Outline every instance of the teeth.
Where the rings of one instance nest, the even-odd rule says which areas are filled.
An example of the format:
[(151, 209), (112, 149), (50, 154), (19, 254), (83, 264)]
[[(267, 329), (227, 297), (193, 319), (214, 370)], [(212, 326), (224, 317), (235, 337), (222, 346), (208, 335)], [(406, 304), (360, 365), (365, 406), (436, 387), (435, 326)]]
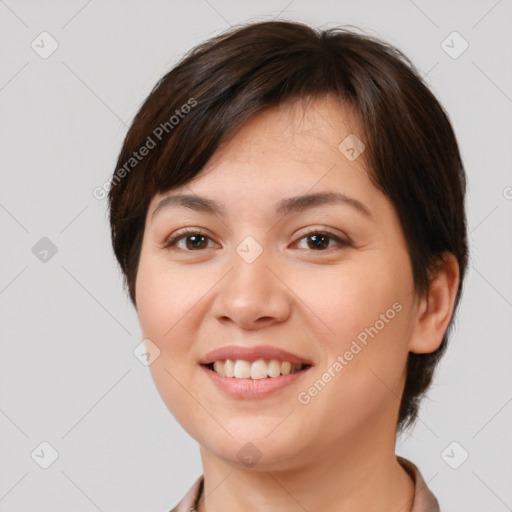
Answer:
[(284, 375), (291, 373), (292, 364), (289, 362), (286, 361), (281, 363), (281, 373)]
[(216, 361), (213, 366), (214, 371), (222, 376), (226, 376), (225, 369), (225, 362), (221, 361)]
[(277, 377), (280, 375), (281, 371), (281, 364), (279, 361), (275, 360), (271, 360), (269, 363), (268, 368), (268, 375), (271, 377)]
[(250, 378), (251, 376), (251, 365), (249, 362), (242, 360), (236, 360), (234, 366), (234, 377), (237, 378)]
[[(253, 362), (250, 368), (250, 377), (253, 379), (262, 379), (267, 377), (268, 373), (268, 366), (264, 360), (258, 360)], [(235, 374), (235, 378), (239, 376)]]
[(246, 379), (250, 378), (254, 380), (263, 379), (268, 377), (273, 378), (293, 373), (304, 368), (302, 364), (292, 364), (287, 361), (280, 361), (273, 359), (268, 362), (262, 359), (257, 360), (252, 363), (244, 360), (232, 360), (228, 359), (224, 361), (215, 361), (213, 364), (213, 370), (220, 375), (231, 378), (239, 378)]
[(218, 363), (222, 365), (223, 363), (224, 367), (224, 372), (226, 377), (230, 377), (230, 378), (234, 377), (234, 361), (227, 359), (224, 363), (220, 361)]

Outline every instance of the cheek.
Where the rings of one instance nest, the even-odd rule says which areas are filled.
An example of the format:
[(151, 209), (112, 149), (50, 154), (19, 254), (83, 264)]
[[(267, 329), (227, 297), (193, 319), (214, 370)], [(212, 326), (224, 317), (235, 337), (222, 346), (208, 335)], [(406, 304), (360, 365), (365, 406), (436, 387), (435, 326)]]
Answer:
[[(369, 405), (374, 400), (382, 400), (385, 394), (392, 396), (387, 386), (399, 394), (408, 352), (408, 339), (410, 332), (410, 324), (412, 276), (395, 279), (397, 268), (382, 259), (370, 265), (351, 266), (342, 272), (338, 269), (330, 275), (309, 275), (300, 281), (303, 296), (308, 297), (307, 304), (313, 312), (317, 342), (323, 346), (319, 373), (329, 370), (338, 376), (329, 387), (331, 391), (329, 399), (339, 403), (350, 402), (350, 407), (355, 407), (356, 403)], [(333, 368), (333, 363), (340, 358), (342, 367)], [(304, 294), (316, 283), (315, 293)]]
[(161, 262), (149, 255), (142, 254), (136, 283), (137, 303), (137, 313), (143, 338), (148, 339), (157, 346), (160, 351), (159, 355), (149, 367), (156, 387), (171, 413), (176, 416), (186, 405), (186, 399), (183, 395), (183, 386), (189, 377), (187, 374), (190, 354), (190, 344), (183, 329), (190, 317), (188, 315), (197, 299), (192, 292), (187, 291), (187, 284), (179, 272), (170, 272)]
[(166, 277), (153, 266), (143, 257), (141, 257), (136, 284), (137, 312), (142, 332), (144, 337), (149, 338), (156, 342), (161, 339), (166, 330), (171, 327), (171, 315), (176, 312), (170, 295), (163, 292), (167, 288)]
[[(328, 435), (339, 436), (349, 432), (356, 432), (364, 426), (372, 424), (374, 418), (382, 414), (394, 415), (399, 403), (408, 351), (407, 344), (409, 329), (409, 306), (401, 284), (391, 279), (377, 279), (378, 272), (374, 275), (368, 271), (363, 277), (354, 271), (342, 278), (332, 279), (331, 284), (324, 292), (313, 295), (314, 302), (308, 305), (323, 322), (315, 321), (316, 341), (321, 347), (322, 359), (318, 368), (302, 387), (299, 403), (304, 404), (305, 420), (312, 429), (311, 422)], [(324, 323), (330, 328), (324, 329)]]
[(171, 269), (159, 258), (146, 254), (143, 249), (139, 265), (136, 284), (137, 312), (142, 331), (144, 336), (159, 342), (159, 345), (171, 336), (175, 327), (190, 311), (197, 300), (197, 294), (194, 290), (194, 281), (189, 279), (185, 273)]
[(190, 319), (188, 315), (198, 300), (197, 291), (194, 291), (192, 283), (181, 272), (172, 271), (159, 260), (142, 252), (140, 261), (136, 284), (137, 312), (143, 337), (152, 341), (160, 349), (160, 354), (149, 367), (155, 385), (161, 397), (169, 410), (179, 423), (188, 425), (189, 420), (186, 414), (200, 416), (201, 412), (194, 409), (196, 405), (184, 389), (188, 388), (190, 345), (187, 341), (186, 330)]
[(344, 268), (334, 268), (328, 272), (320, 268), (316, 273), (310, 272), (295, 276), (294, 281), (294, 290), (298, 297), (302, 298), (316, 319), (317, 333), (322, 336), (323, 342), (333, 349), (342, 348), (359, 334), (377, 324), (378, 331), (391, 330), (390, 325), (399, 323), (397, 309), (403, 308), (409, 289), (408, 283), (404, 280), (394, 279), (392, 269), (381, 263), (375, 261), (373, 265), (348, 265)]

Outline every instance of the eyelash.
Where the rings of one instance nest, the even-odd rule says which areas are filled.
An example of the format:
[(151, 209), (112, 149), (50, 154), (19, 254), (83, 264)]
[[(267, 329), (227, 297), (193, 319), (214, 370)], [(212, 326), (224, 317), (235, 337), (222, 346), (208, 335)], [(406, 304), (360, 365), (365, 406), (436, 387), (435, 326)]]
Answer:
[[(211, 240), (211, 238), (205, 233), (197, 229), (187, 229), (182, 231), (173, 237), (164, 242), (163, 249), (169, 249), (173, 247), (182, 239), (186, 238), (190, 235), (199, 235)], [(325, 230), (313, 230), (302, 235), (299, 241), (312, 235), (320, 235), (325, 236), (337, 242), (341, 247), (352, 247), (352, 243), (349, 241), (340, 237), (329, 231)], [(198, 252), (203, 249), (191, 250), (180, 249), (186, 252)], [(317, 251), (311, 250), (313, 252), (327, 252), (331, 249), (321, 249)]]

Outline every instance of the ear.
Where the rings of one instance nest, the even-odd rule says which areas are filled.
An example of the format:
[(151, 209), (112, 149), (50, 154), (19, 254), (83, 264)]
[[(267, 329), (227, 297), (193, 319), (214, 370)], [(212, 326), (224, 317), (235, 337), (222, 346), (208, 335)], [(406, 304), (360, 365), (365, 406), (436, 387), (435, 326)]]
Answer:
[(426, 295), (418, 299), (412, 334), (409, 345), (409, 351), (415, 353), (432, 353), (441, 345), (444, 335), (452, 317), (456, 295), (459, 284), (459, 267), (456, 257), (451, 253), (442, 253), (435, 271), (431, 277), (429, 289)]

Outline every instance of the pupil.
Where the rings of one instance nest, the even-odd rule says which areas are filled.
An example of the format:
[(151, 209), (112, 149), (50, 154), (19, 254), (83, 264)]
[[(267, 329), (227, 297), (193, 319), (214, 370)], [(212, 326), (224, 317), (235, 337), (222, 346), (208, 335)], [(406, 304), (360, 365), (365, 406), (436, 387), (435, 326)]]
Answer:
[(191, 235), (188, 237), (189, 241), (193, 240), (196, 242), (192, 241), (190, 245), (192, 245), (193, 248), (197, 248), (201, 246), (200, 245), (204, 238), (202, 235)]
[(317, 234), (314, 235), (310, 235), (309, 239), (313, 240), (314, 247), (318, 248), (321, 247), (326, 246), (326, 244), (324, 242), (322, 245), (321, 241), (319, 244), (319, 239), (323, 239), (325, 242), (325, 240), (327, 237), (325, 235)]

